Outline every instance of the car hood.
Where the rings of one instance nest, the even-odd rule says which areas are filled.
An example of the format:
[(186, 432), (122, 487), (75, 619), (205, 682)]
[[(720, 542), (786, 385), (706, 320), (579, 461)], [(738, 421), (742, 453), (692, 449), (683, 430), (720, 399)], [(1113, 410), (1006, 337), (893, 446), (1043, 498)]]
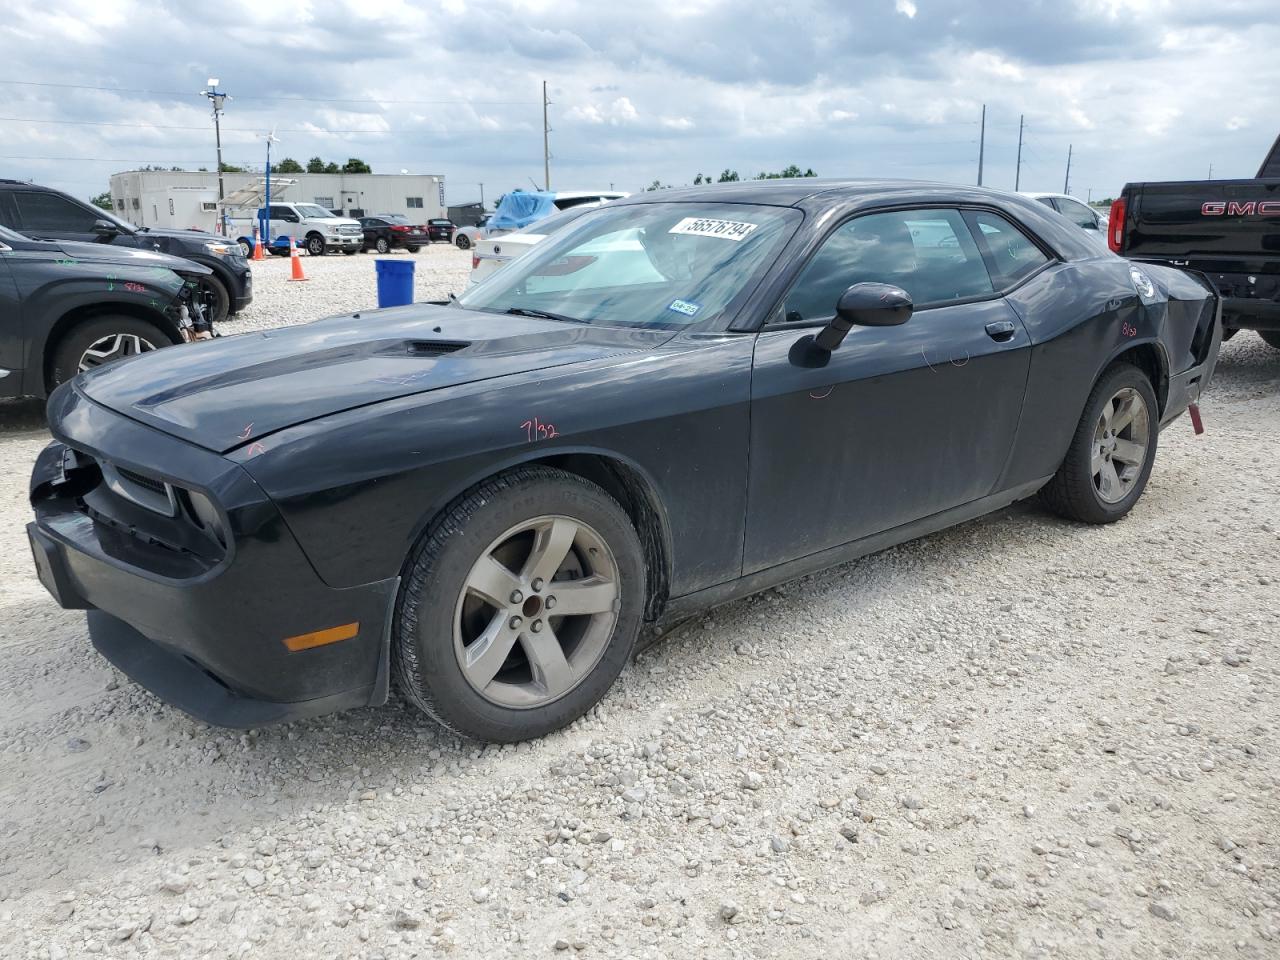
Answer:
[(93, 401), (167, 433), (220, 453), (257, 441), (278, 430), (313, 419), (370, 404), (457, 385), (650, 349), (673, 336), (671, 332), (585, 325), (419, 304), (405, 307), (335, 317), (303, 325), (185, 345), (181, 349), (157, 351), (102, 367), (76, 378), (79, 389)]
[(162, 268), (193, 275), (204, 275), (212, 272), (209, 268), (189, 260), (148, 250), (113, 244), (64, 241), (56, 241), (56, 246), (68, 259), (99, 264), (113, 264), (131, 268)]

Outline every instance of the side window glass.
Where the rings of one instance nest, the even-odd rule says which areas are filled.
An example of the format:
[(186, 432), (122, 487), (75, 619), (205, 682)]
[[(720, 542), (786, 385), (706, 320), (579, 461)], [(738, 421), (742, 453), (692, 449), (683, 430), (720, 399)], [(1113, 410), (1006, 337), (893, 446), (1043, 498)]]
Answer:
[(999, 215), (985, 211), (977, 211), (967, 215), (975, 234), (987, 255), (993, 278), (1000, 289), (1005, 289), (1013, 285), (1048, 262), (1049, 258), (1024, 234), (1010, 222)]
[(859, 217), (839, 227), (825, 242), (801, 272), (784, 299), (784, 317), (790, 323), (832, 318), (838, 299), (850, 285), (862, 282), (879, 282), (897, 285), (911, 295), (917, 309), (992, 294), (992, 283), (983, 259), (958, 211), (946, 209), (933, 209), (890, 212)]
[(1063, 199), (1058, 200), (1060, 212), (1078, 226), (1087, 229), (1097, 229), (1097, 217), (1089, 207), (1076, 201)]
[(90, 233), (98, 217), (92, 212), (62, 197), (47, 193), (19, 191), (13, 195), (24, 230), (38, 234)]

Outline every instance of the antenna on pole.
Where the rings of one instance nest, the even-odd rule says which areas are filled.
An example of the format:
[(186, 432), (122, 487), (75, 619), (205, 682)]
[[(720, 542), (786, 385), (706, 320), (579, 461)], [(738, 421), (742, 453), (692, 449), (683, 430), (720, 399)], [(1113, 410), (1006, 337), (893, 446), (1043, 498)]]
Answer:
[(1020, 189), (1020, 171), (1024, 124), (1024, 115), (1020, 115), (1019, 128), (1016, 169), (1015, 174), (1015, 193)]
[(548, 119), (548, 107), (550, 103), (547, 93), (547, 83), (544, 79), (542, 83), (543, 91), (543, 98), (544, 146), (544, 189), (550, 191), (549, 166), (549, 135), (550, 129)]
[(1070, 171), (1073, 145), (1069, 144), (1069, 147), (1063, 193), (1069, 195)]
[(978, 162), (977, 186), (983, 186), (983, 174), (985, 139), (985, 118), (986, 106), (984, 102), (982, 108), (980, 130), (980, 148)]

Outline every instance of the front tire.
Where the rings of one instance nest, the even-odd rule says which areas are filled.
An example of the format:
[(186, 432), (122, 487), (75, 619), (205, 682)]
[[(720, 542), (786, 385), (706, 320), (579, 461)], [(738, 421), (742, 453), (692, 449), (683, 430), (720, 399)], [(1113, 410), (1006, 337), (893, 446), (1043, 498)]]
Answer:
[(1113, 523), (1128, 514), (1143, 493), (1154, 463), (1159, 431), (1159, 410), (1155, 394), (1147, 375), (1132, 364), (1117, 362), (1106, 370), (1091, 392), (1064, 461), (1051, 481), (1041, 491), (1041, 499), (1050, 510), (1066, 518), (1093, 524)]
[(100, 317), (75, 327), (62, 338), (55, 349), (50, 369), (50, 390), (73, 377), (78, 373), (113, 361), (171, 345), (171, 341), (159, 328), (145, 321), (130, 316), (115, 315)]
[(324, 256), (326, 252), (325, 243), (323, 237), (318, 234), (309, 234), (306, 239), (306, 248), (310, 256)]
[(198, 292), (212, 322), (221, 322), (226, 320), (230, 312), (230, 295), (225, 284), (215, 274), (200, 279)]
[(545, 467), (520, 467), (483, 482), (458, 498), (426, 531), (407, 563), (396, 612), (393, 660), (398, 683), (409, 700), (452, 731), (484, 741), (514, 742), (546, 735), (578, 719), (601, 699), (627, 662), (641, 624), (646, 574), (640, 542), (625, 512), (604, 490), (576, 475)]
[(390, 246), (389, 241), (384, 237), (378, 237), (375, 242), (375, 249), (378, 254), (384, 254), (388, 253)]
[(1259, 330), (1258, 333), (1262, 340), (1271, 347), (1280, 350), (1280, 330)]
[(469, 249), (472, 245), (470, 238), (466, 235), (459, 235), (456, 239), (455, 243), (458, 248), (464, 250)]

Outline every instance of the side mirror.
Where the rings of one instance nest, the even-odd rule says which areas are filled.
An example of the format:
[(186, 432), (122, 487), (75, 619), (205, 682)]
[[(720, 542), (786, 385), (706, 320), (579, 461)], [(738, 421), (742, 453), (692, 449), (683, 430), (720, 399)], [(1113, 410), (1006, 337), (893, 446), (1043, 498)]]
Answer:
[(118, 235), (120, 231), (116, 224), (104, 219), (98, 219), (94, 223), (91, 229), (93, 234), (104, 239), (111, 239)]
[(839, 346), (853, 326), (890, 326), (903, 324), (910, 318), (913, 308), (912, 299), (906, 291), (893, 285), (874, 282), (864, 282), (850, 286), (840, 298), (836, 307), (836, 315), (814, 340), (816, 347), (832, 352)]

